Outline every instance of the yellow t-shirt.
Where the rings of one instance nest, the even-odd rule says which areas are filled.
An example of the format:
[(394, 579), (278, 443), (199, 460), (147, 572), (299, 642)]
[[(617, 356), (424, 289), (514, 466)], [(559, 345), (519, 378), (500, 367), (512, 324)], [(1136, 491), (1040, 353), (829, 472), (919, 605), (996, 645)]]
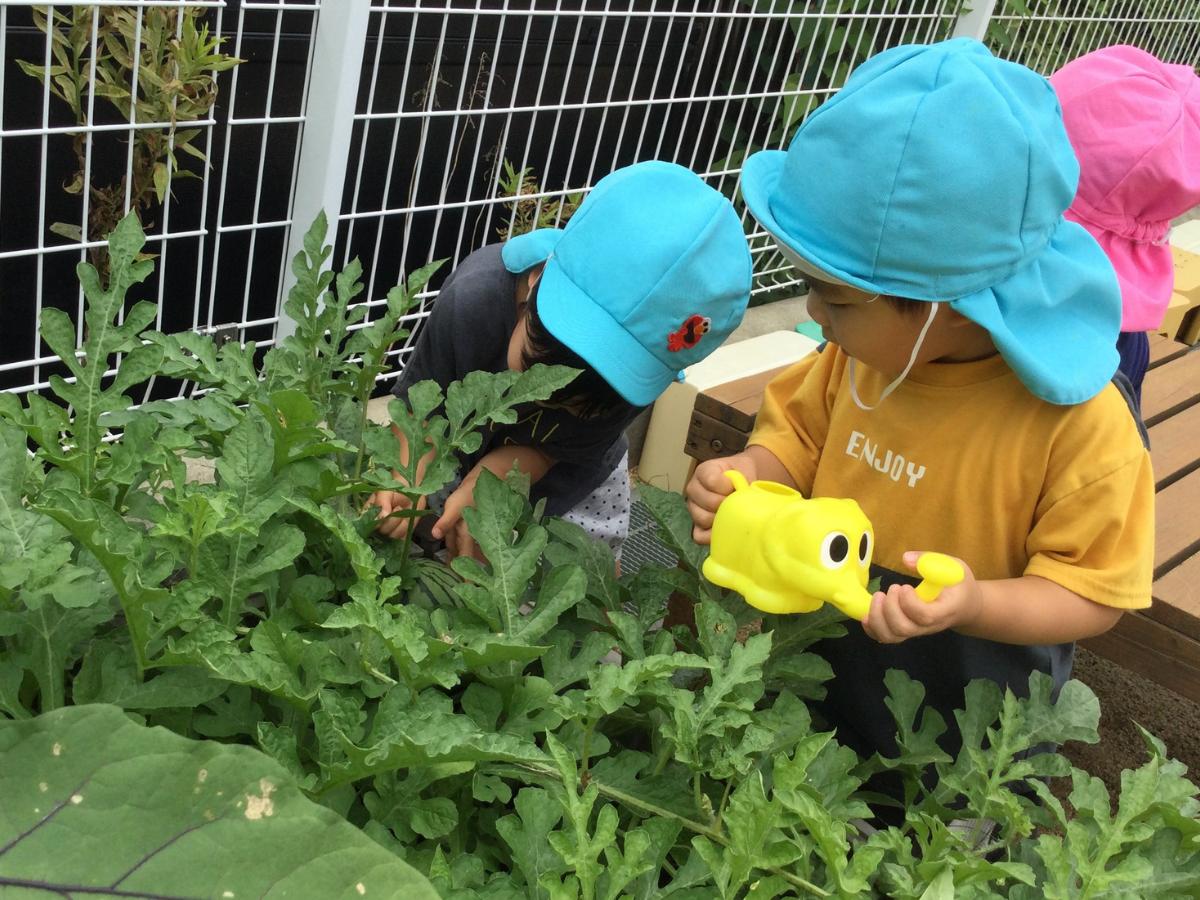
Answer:
[[(876, 536), (875, 563), (897, 572), (908, 572), (900, 557), (907, 550), (937, 550), (965, 559), (978, 579), (1003, 579), (1029, 574), (1043, 577), (1095, 602), (1126, 609), (1149, 606), (1153, 564), (1154, 482), (1149, 456), (1124, 397), (1111, 383), (1093, 399), (1075, 406), (1056, 406), (1033, 397), (999, 355), (978, 362), (919, 366), (875, 411), (862, 411), (850, 396), (847, 355), (832, 343), (775, 378), (768, 386), (750, 443), (765, 447), (782, 461), (805, 496), (853, 497), (872, 521)], [(859, 363), (855, 379), (862, 402), (874, 404), (889, 379)]]

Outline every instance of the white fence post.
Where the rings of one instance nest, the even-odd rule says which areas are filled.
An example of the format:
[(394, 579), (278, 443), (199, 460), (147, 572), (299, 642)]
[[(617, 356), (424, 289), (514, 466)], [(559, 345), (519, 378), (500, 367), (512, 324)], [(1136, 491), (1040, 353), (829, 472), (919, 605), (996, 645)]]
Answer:
[(335, 244), (343, 190), (350, 148), (359, 84), (366, 44), (371, 0), (324, 0), (316, 23), (301, 145), (293, 195), (285, 273), (277, 306), (279, 318), (275, 331), (277, 341), (295, 332), (295, 322), (283, 313), (283, 302), (295, 281), (290, 262), (303, 248), (304, 233), (323, 209), (329, 220), (328, 244)]
[(960, 16), (953, 31), (952, 37), (968, 37), (983, 41), (985, 37), (988, 25), (996, 7), (998, 0), (970, 0), (971, 6), (964, 11)]

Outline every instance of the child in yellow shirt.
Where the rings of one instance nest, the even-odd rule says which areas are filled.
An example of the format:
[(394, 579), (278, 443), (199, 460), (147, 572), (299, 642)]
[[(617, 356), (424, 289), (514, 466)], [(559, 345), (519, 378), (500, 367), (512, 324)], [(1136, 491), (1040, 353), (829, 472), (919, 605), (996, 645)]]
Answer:
[[(770, 383), (746, 452), (699, 465), (686, 491), (698, 541), (707, 543), (714, 514), (731, 487), (726, 469), (792, 486), (807, 496), (852, 497), (875, 526), (874, 574), (883, 578), (863, 625), (817, 647), (835, 670), (823, 709), (843, 741), (862, 753), (895, 754), (894, 725), (884, 702), (884, 673), (898, 667), (925, 684), (927, 701), (952, 727), (968, 681), (983, 677), (1022, 693), (1033, 670), (1045, 671), (1061, 686), (1070, 675), (1075, 640), (1106, 631), (1129, 609), (1149, 605), (1153, 552), (1153, 479), (1148, 452), (1123, 386), (1114, 382), (1122, 301), (1113, 270), (1093, 238), (1063, 217), (1079, 175), (1054, 94), (1046, 80), (1023, 66), (995, 59), (980, 42), (960, 40), (886, 50), (858, 68), (840, 92), (806, 119), (788, 150), (757, 153), (747, 161), (741, 186), (748, 207), (810, 284), (809, 309), (829, 344)], [(967, 578), (927, 604), (914, 595), (915, 560), (922, 551), (941, 551), (964, 561)]]

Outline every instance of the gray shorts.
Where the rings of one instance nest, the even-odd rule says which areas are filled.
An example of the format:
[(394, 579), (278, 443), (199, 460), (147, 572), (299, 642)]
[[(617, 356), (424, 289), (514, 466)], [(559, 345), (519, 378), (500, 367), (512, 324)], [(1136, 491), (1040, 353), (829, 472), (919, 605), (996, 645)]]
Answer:
[[(603, 540), (612, 550), (616, 558), (620, 558), (622, 546), (628, 535), (630, 516), (631, 498), (628, 465), (628, 454), (624, 454), (605, 481), (565, 514), (561, 518), (580, 526), (594, 539)], [(448, 496), (461, 482), (456, 478), (451, 484), (430, 496), (428, 503), (430, 508), (440, 513)]]
[(631, 503), (628, 464), (628, 454), (625, 454), (604, 482), (563, 516), (564, 520), (574, 523), (585, 529), (592, 537), (606, 542), (619, 560), (622, 546), (628, 535)]

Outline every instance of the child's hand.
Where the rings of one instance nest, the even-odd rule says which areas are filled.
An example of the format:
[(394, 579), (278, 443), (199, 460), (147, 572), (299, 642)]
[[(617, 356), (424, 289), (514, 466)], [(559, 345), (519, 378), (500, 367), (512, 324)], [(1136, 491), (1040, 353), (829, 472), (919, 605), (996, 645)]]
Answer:
[(482, 562), (487, 562), (469, 532), (463, 513), (467, 507), (473, 506), (473, 493), (481, 467), (477, 465), (462, 481), (460, 485), (447, 497), (442, 514), (430, 529), (434, 539), (444, 540), (450, 560), (460, 556), (471, 556)]
[[(875, 592), (867, 617), (863, 622), (864, 629), (869, 636), (881, 643), (899, 643), (910, 638), (931, 634), (969, 624), (979, 613), (983, 601), (980, 587), (970, 568), (959, 559), (964, 571), (964, 578), (960, 583), (943, 588), (935, 600), (926, 603), (917, 596), (914, 587), (906, 585), (894, 585), (885, 593)], [(922, 552), (911, 551), (904, 553), (904, 564), (914, 570)]]
[(757, 467), (753, 458), (744, 453), (728, 457), (709, 460), (698, 465), (685, 490), (688, 509), (694, 523), (693, 538), (698, 544), (710, 544), (712, 523), (717, 509), (726, 496), (733, 492), (733, 484), (724, 473), (729, 470), (736, 470), (742, 473), (749, 483), (757, 479)]
[[(407, 496), (397, 491), (381, 490), (370, 494), (363, 509), (374, 507), (379, 508), (376, 529), (380, 534), (393, 539), (403, 539), (414, 522), (415, 518), (403, 517), (389, 517), (392, 513), (412, 508), (413, 504)], [(421, 511), (426, 505), (426, 497), (422, 496), (417, 500), (416, 509)]]

